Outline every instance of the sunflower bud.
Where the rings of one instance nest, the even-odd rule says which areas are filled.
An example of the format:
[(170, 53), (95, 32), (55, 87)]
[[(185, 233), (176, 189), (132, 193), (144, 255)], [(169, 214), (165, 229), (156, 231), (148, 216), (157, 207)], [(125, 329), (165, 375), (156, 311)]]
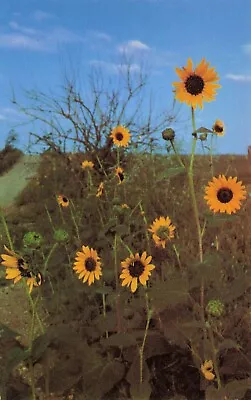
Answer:
[(210, 300), (207, 305), (206, 310), (208, 313), (215, 317), (219, 317), (223, 314), (225, 307), (223, 303), (219, 300), (215, 299), (217, 300)]
[(54, 236), (54, 240), (58, 242), (64, 242), (68, 240), (69, 236), (69, 235), (66, 231), (61, 229), (57, 229), (56, 231), (55, 229)]
[(199, 138), (201, 141), (206, 141), (207, 139), (207, 133), (204, 133), (200, 135)]
[(165, 129), (163, 132), (162, 130), (162, 135), (163, 139), (169, 141), (167, 140), (172, 141), (173, 141), (175, 137), (175, 132), (172, 128), (169, 128)]
[(31, 232), (28, 232), (24, 235), (23, 240), (24, 247), (36, 248), (41, 246), (43, 239), (42, 235), (40, 233), (29, 231)]

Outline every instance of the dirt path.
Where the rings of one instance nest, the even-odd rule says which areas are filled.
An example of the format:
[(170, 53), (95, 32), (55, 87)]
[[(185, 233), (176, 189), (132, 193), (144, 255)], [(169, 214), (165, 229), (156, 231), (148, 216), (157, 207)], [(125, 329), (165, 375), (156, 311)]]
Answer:
[(40, 155), (24, 155), (7, 173), (0, 177), (0, 207), (4, 207), (3, 208), (11, 206), (14, 202), (17, 196), (23, 191), (27, 184), (30, 178), (35, 175), (38, 169), (40, 162)]

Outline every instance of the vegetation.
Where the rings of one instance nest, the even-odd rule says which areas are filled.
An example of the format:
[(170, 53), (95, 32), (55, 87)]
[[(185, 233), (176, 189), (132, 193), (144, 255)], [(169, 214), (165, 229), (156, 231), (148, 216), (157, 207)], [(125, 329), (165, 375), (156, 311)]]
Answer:
[(23, 152), (19, 149), (15, 147), (15, 143), (17, 139), (17, 136), (14, 131), (10, 131), (7, 137), (4, 148), (0, 151), (0, 175), (2, 175), (10, 170), (14, 164), (18, 161), (23, 154)]
[[(169, 149), (166, 155), (143, 152), (134, 145), (130, 147), (132, 139), (129, 128), (116, 123), (110, 133), (113, 142), (108, 158), (93, 150), (70, 153), (57, 150), (43, 153), (37, 177), (29, 183), (9, 215), (2, 215), (2, 267), (7, 268), (1, 283), (13, 280), (15, 284), (11, 296), (22, 284), (29, 303), (24, 303), (24, 320), (29, 309), (28, 325), (21, 336), (10, 323), (1, 325), (2, 350), (1, 378), (3, 399), (14, 398), (13, 393), (21, 392), (23, 397), (47, 399), (152, 399), (214, 399), (229, 400), (250, 398), (251, 351), (250, 340), (250, 261), (251, 257), (250, 202), (246, 189), (247, 175), (240, 176), (236, 166), (243, 158), (213, 157), (211, 146), (207, 156), (195, 156), (197, 142), (207, 143), (207, 136), (221, 136), (224, 132), (224, 124), (217, 120), (212, 129), (195, 127), (196, 102), (192, 97), (192, 150), (189, 156), (180, 155), (177, 149), (175, 133), (171, 127), (162, 132), (163, 145), (168, 141)], [(179, 100), (191, 101), (188, 94), (182, 94), (180, 90), (196, 90), (199, 105), (208, 98), (201, 98), (195, 75), (189, 61), (185, 75), (179, 73), (180, 79), (192, 80), (193, 85), (176, 86)], [(206, 85), (207, 70), (213, 72), (203, 60), (197, 72)], [(206, 91), (213, 96), (215, 88), (209, 84)]]

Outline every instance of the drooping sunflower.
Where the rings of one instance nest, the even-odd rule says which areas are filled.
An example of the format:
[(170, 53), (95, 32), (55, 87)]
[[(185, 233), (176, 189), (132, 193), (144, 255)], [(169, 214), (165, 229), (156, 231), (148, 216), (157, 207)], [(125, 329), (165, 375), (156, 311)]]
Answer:
[(209, 207), (214, 213), (218, 212), (222, 213), (226, 212), (228, 214), (236, 213), (236, 211), (240, 209), (241, 204), (241, 200), (246, 199), (247, 193), (244, 185), (242, 185), (242, 181), (237, 182), (237, 177), (232, 178), (232, 177), (227, 178), (223, 175), (219, 175), (219, 178), (214, 177), (212, 181), (210, 181), (208, 185), (205, 189), (206, 196), (204, 196), (205, 201), (206, 200)]
[(217, 119), (214, 124), (212, 128), (213, 132), (218, 136), (224, 136), (225, 132), (225, 129), (223, 121), (222, 121), (218, 119)]
[(94, 163), (92, 161), (88, 161), (87, 160), (83, 161), (81, 165), (82, 167), (82, 169), (89, 169), (87, 168), (93, 169), (94, 167)]
[(60, 206), (64, 207), (68, 207), (69, 205), (69, 200), (66, 196), (62, 195), (58, 195), (57, 197), (57, 201)]
[(197, 67), (193, 71), (193, 63), (190, 57), (186, 66), (181, 69), (176, 67), (176, 72), (181, 80), (181, 82), (174, 82), (172, 86), (175, 86), (175, 98), (181, 102), (185, 102), (189, 106), (191, 106), (195, 109), (198, 105), (202, 110), (204, 101), (209, 102), (215, 100), (216, 89), (222, 86), (216, 83), (219, 79), (219, 75), (215, 72), (215, 68), (209, 67), (209, 63), (203, 58)]
[(113, 139), (114, 146), (115, 145), (119, 147), (124, 147), (128, 146), (129, 141), (131, 136), (128, 129), (121, 125), (118, 126), (112, 129), (110, 137)]
[(102, 181), (99, 185), (98, 189), (97, 190), (96, 197), (101, 197), (104, 191), (104, 184)]
[(78, 275), (79, 273), (79, 279), (82, 279), (84, 283), (88, 281), (89, 286), (93, 283), (95, 279), (99, 281), (101, 274), (102, 276), (100, 257), (98, 257), (97, 251), (92, 248), (83, 245), (82, 247), (82, 251), (76, 253), (75, 264), (74, 262), (73, 271), (74, 269)]
[(138, 280), (144, 287), (151, 274), (151, 272), (155, 267), (155, 265), (151, 264), (152, 256), (147, 256), (146, 252), (143, 252), (141, 256), (137, 252), (135, 255), (131, 255), (123, 261), (121, 262), (122, 272), (119, 279), (122, 279), (122, 286), (128, 285), (126, 287), (132, 286), (130, 287), (133, 294), (137, 289), (138, 284)]
[(215, 378), (215, 374), (213, 372), (213, 364), (212, 360), (207, 360), (201, 365), (201, 369), (200, 367), (202, 373), (206, 379), (211, 381), (212, 380)]
[(20, 256), (13, 251), (9, 250), (5, 245), (4, 248), (8, 254), (1, 254), (2, 261), (1, 264), (6, 267), (6, 279), (13, 280), (14, 285), (22, 279), (22, 278), (26, 278), (26, 282), (29, 287), (29, 292), (31, 293), (33, 286), (37, 286), (41, 285), (42, 281), (42, 277), (40, 273), (35, 275), (28, 267), (28, 265), (24, 258)]
[(154, 221), (148, 230), (149, 231), (153, 233), (152, 237), (155, 243), (156, 247), (160, 247), (165, 248), (166, 244), (167, 241), (173, 239), (174, 237), (174, 230), (176, 229), (174, 225), (172, 225), (170, 218), (161, 216), (161, 217), (155, 219)]
[(125, 177), (124, 175), (124, 171), (121, 167), (117, 167), (115, 171), (115, 175), (117, 176), (119, 180), (119, 184), (120, 184), (124, 181)]

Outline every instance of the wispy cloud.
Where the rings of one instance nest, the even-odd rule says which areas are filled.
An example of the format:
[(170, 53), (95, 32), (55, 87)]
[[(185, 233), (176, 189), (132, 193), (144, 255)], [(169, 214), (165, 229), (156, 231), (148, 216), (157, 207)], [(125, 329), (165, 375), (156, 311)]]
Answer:
[[(120, 63), (122, 64), (116, 63), (108, 62), (100, 60), (92, 60), (88, 63), (91, 65), (95, 67), (100, 68), (108, 73), (117, 74), (122, 73), (126, 73), (128, 70), (128, 64), (126, 64)], [(130, 72), (135, 73), (141, 72), (140, 71), (141, 69), (139, 64), (135, 63), (131, 63), (133, 64), (130, 64)]]
[(230, 73), (226, 75), (226, 78), (234, 81), (243, 82), (251, 82), (251, 75), (241, 74), (234, 74)]
[(112, 40), (111, 36), (108, 34), (103, 32), (90, 30), (90, 31), (87, 32), (87, 36), (88, 36), (92, 39), (96, 39), (104, 41), (109, 42)]
[(246, 45), (242, 45), (242, 49), (245, 54), (250, 55), (251, 55), (251, 44), (244, 44)]
[(24, 118), (24, 114), (20, 112), (13, 108), (9, 107), (1, 107), (0, 110), (0, 120), (4, 121), (7, 120), (12, 122), (16, 122), (23, 118)]
[(55, 18), (55, 16), (49, 13), (45, 12), (41, 10), (37, 10), (32, 13), (32, 18), (37, 21), (41, 21), (46, 20), (53, 18)]
[(118, 51), (121, 53), (133, 53), (139, 51), (146, 51), (150, 50), (150, 47), (144, 43), (138, 40), (131, 40), (127, 42), (118, 46)]
[(0, 47), (29, 50), (34, 51), (54, 52), (60, 44), (82, 43), (86, 42), (86, 38), (71, 31), (67, 29), (61, 27), (57, 27), (50, 30), (43, 31), (21, 25), (14, 21), (10, 21), (9, 25), (12, 31), (7, 33), (0, 33)]

